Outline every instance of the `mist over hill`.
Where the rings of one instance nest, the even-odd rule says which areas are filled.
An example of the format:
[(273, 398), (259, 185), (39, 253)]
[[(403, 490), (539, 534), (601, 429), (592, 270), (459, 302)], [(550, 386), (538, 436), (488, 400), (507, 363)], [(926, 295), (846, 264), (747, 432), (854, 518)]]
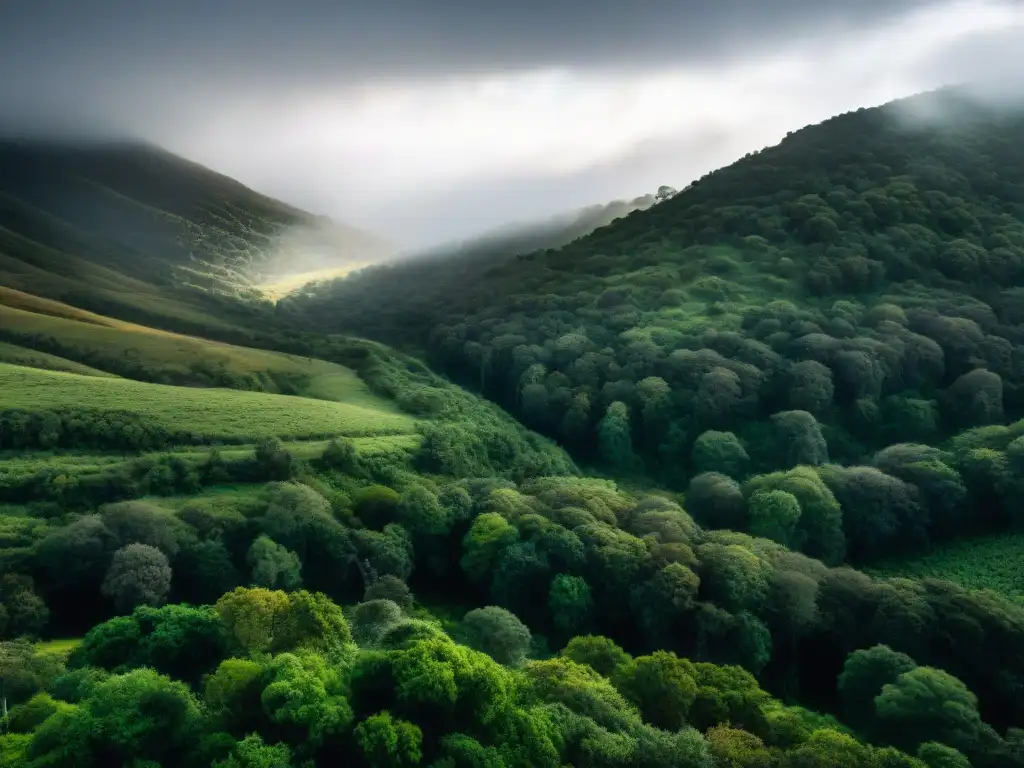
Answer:
[(253, 191), (225, 176), (147, 144), (115, 141), (57, 142), (6, 139), (0, 142), (0, 223), (6, 241), (2, 253), (6, 273), (18, 275), (19, 286), (47, 293), (43, 270), (96, 288), (115, 273), (133, 281), (170, 288), (189, 287), (220, 293), (242, 292), (271, 277), (376, 260), (392, 252), (384, 239), (306, 212)]

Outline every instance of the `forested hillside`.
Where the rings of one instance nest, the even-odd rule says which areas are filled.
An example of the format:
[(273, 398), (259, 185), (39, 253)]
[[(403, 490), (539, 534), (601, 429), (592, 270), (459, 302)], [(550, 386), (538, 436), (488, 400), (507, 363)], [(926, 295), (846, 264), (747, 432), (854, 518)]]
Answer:
[[(657, 194), (592, 206), (532, 224), (511, 225), (501, 230), (463, 242), (437, 247), (428, 251), (370, 266), (340, 279), (320, 281), (306, 285), (278, 302), (279, 315), (301, 325), (308, 320), (306, 300), (329, 308), (325, 319), (331, 328), (374, 338), (389, 344), (421, 351), (427, 342), (431, 325), (436, 319), (438, 308), (446, 304), (465, 286), (472, 286), (492, 269), (519, 254), (563, 246), (635, 211), (647, 209), (672, 191), (665, 187)], [(292, 319), (291, 314), (297, 302), (301, 309), (300, 317)]]
[[(398, 339), (404, 327), (438, 368), (502, 404), (533, 428), (556, 438), (579, 458), (624, 472), (645, 473), (682, 489), (692, 480), (702, 492), (714, 472), (738, 480), (799, 465), (842, 464), (862, 468), (820, 473), (834, 494), (871, 493), (891, 499), (895, 489), (915, 485), (902, 511), (890, 511), (890, 523), (846, 521), (851, 554), (876, 551), (878, 531), (908, 526), (907, 540), (941, 538), (958, 526), (985, 527), (1002, 514), (990, 499), (1005, 497), (1009, 439), (946, 442), (962, 430), (1012, 422), (1023, 415), (1024, 318), (1019, 283), (1024, 273), (1024, 156), (1018, 139), (1024, 126), (1022, 112), (985, 107), (954, 91), (939, 91), (877, 109), (856, 111), (794, 133), (779, 144), (696, 181), (676, 196), (612, 223), (560, 249), (522, 254), (458, 282), (442, 273), (443, 294), (428, 308), (416, 296), (429, 295), (430, 274), (409, 268), (342, 281), (291, 302), (311, 326), (344, 328), (348, 314), (334, 303), (351, 291), (386, 296), (374, 325)], [(972, 482), (979, 489), (974, 514), (962, 513), (960, 523), (942, 522), (941, 499), (966, 499)], [(757, 530), (749, 511), (719, 522)], [(964, 453), (966, 444), (995, 453)]]
[[(1002, 571), (988, 580), (961, 577), (973, 557), (1015, 557), (1024, 466), (1023, 315), (1013, 308), (1024, 266), (1023, 117), (986, 111), (949, 93), (922, 97), (950, 118), (942, 124), (905, 121), (907, 104), (836, 117), (578, 238), (622, 207), (598, 208), (573, 219), (307, 289), (277, 305), (180, 284), (178, 229), (137, 220), (129, 255), (105, 239), (92, 262), (33, 247), (50, 261), (0, 260), (0, 764), (31, 768), (122, 766), (535, 768), (1024, 768), (1024, 601)], [(138, 163), (91, 168), (88, 179), (131, 180), (132, 198), (171, 212), (174, 195), (149, 176), (146, 152)], [(454, 385), (414, 355), (338, 331), (353, 330), (412, 349), (498, 404)], [(42, 242), (55, 231), (8, 218), (7, 242)], [(240, 198), (240, 220), (274, 219), (265, 198)], [(20, 165), (20, 188), (39, 191), (51, 176)]]

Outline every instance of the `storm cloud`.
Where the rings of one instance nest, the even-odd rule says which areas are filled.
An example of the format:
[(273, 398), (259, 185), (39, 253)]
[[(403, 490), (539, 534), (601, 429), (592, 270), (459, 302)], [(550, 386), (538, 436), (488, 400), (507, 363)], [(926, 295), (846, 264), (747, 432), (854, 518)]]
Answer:
[(679, 186), (736, 157), (779, 140), (786, 132), (841, 112), (954, 82), (1003, 82), (1007, 71), (1021, 71), (1024, 8), (1019, 0), (647, 0), (639, 3), (584, 0), (520, 0), (511, 4), (462, 0), (343, 2), (324, 0), (178, 0), (172, 4), (131, 0), (11, 0), (0, 13), (0, 128), (8, 132), (144, 138), (221, 170), (263, 191), (411, 244), (423, 244), (611, 198), (635, 197), (664, 183)]

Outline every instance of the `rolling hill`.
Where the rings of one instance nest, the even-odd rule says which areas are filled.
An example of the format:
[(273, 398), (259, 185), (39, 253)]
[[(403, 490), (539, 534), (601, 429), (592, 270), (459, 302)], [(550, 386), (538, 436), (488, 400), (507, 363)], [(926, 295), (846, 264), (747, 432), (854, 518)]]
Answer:
[(378, 237), (310, 214), (253, 191), (231, 179), (152, 146), (128, 142), (54, 143), (0, 140), (0, 270), (7, 286), (97, 309), (113, 306), (115, 315), (131, 312), (210, 322), (196, 291), (256, 296), (253, 287), (292, 274), (373, 261), (389, 253), (391, 248)]

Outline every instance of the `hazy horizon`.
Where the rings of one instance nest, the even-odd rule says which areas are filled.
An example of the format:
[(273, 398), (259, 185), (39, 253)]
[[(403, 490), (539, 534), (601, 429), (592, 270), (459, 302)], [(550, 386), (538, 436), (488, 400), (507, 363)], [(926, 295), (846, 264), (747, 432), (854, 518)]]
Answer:
[(412, 0), (384, 0), (367, 9), (316, 0), (285, 4), (251, 0), (241, 14), (226, 5), (187, 0), (163, 8), (105, 0), (76, 5), (65, 0), (40, 0), (9, 10), (0, 35), (0, 63), (10, 75), (0, 85), (3, 131), (77, 137), (129, 137), (145, 140), (230, 176), (259, 191), (415, 249), (470, 237), (510, 223), (526, 222), (605, 202), (635, 198), (665, 184), (677, 187), (783, 138), (786, 133), (844, 112), (964, 81), (995, 81), (1006, 72), (1024, 72), (1024, 6), (1016, 0), (907, 0), (850, 4), (834, 0), (649, 2), (638, 8), (527, 0), (512, 7), (480, 7), (462, 0), (442, 0), (427, 7)]

